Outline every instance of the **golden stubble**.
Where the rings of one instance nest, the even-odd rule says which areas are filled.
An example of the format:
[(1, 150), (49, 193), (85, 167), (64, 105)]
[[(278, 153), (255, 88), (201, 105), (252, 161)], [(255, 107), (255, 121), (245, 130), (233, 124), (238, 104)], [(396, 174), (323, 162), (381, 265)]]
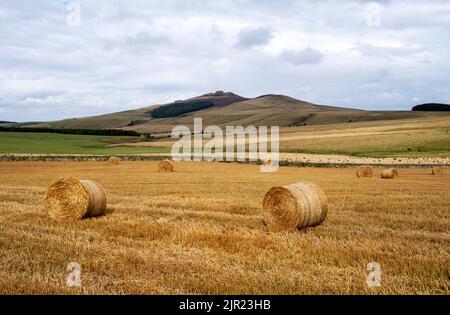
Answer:
[[(259, 166), (227, 163), (174, 162), (175, 173), (162, 173), (157, 171), (158, 162), (124, 162), (112, 168), (101, 162), (0, 162), (0, 293), (37, 294), (125, 294), (352, 294), (448, 294), (450, 270), (450, 175), (433, 176), (429, 169), (401, 169), (401, 176), (391, 182), (378, 177), (381, 169), (374, 168), (374, 178), (356, 178), (354, 169), (309, 168), (281, 167), (277, 173), (259, 173)], [(320, 226), (292, 232), (269, 233), (263, 222), (262, 199), (270, 187), (287, 185), (307, 180), (319, 186), (328, 197), (328, 216)], [(91, 178), (101, 184), (108, 196), (108, 208), (104, 216), (63, 223), (45, 216), (43, 202), (48, 185), (59, 177)], [(73, 261), (81, 265), (82, 287), (78, 289), (66, 287), (67, 264)], [(367, 263), (378, 262), (383, 270), (381, 287), (367, 288)]]

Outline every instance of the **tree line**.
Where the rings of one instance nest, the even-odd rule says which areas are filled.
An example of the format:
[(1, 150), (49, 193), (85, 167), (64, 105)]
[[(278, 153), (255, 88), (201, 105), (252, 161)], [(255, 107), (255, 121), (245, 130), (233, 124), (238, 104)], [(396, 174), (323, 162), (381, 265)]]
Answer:
[(140, 136), (140, 133), (134, 131), (114, 129), (64, 129), (50, 128), (28, 127), (4, 127), (0, 126), (0, 132), (22, 132), (45, 133), (72, 134), (81, 135), (91, 135), (114, 136)]
[(427, 104), (423, 104), (415, 106), (412, 109), (412, 111), (450, 111), (450, 105), (438, 103), (425, 103)]
[(196, 111), (214, 106), (214, 103), (210, 101), (189, 101), (185, 102), (177, 102), (162, 106), (151, 111), (151, 116), (154, 118), (162, 118), (173, 117), (181, 115), (187, 113)]

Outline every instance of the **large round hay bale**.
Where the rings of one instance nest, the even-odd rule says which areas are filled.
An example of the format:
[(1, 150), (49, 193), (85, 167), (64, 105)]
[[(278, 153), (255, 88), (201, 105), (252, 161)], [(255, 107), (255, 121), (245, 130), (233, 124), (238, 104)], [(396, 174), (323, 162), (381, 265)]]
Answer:
[(311, 183), (306, 182), (302, 183), (298, 183), (282, 187), (272, 187), (266, 194), (263, 201), (263, 208), (264, 220), (270, 231), (277, 231), (303, 228), (316, 226), (322, 223), (326, 217), (328, 209), (328, 205), (326, 196), (319, 187)]
[(356, 174), (358, 178), (363, 177), (373, 177), (373, 169), (369, 166), (365, 165), (358, 167)]
[(163, 172), (173, 172), (173, 164), (168, 160), (163, 160), (158, 163), (158, 171)]
[(110, 165), (118, 165), (119, 163), (119, 159), (117, 157), (113, 156), (112, 156), (108, 158), (107, 163)]
[(444, 169), (441, 167), (433, 167), (432, 170), (432, 175), (443, 175), (444, 173)]
[(391, 168), (383, 170), (381, 174), (381, 178), (386, 179), (396, 179), (394, 178), (398, 177), (398, 173), (397, 169), (393, 168)]
[(45, 200), (45, 211), (48, 216), (57, 219), (76, 220), (89, 217), (99, 216), (104, 214), (106, 210), (107, 200), (105, 192), (99, 184), (93, 181), (87, 180), (79, 180), (70, 176), (69, 178), (61, 178), (49, 186)]

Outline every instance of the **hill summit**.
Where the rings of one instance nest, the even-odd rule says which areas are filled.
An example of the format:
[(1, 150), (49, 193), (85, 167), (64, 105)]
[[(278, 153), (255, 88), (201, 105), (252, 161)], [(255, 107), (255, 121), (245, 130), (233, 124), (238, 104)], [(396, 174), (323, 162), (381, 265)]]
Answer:
[(246, 98), (241, 96), (233, 93), (231, 92), (217, 91), (216, 92), (208, 93), (195, 97), (186, 100), (183, 102), (196, 101), (208, 101), (212, 102), (215, 106), (226, 106), (234, 103), (244, 101), (248, 99)]

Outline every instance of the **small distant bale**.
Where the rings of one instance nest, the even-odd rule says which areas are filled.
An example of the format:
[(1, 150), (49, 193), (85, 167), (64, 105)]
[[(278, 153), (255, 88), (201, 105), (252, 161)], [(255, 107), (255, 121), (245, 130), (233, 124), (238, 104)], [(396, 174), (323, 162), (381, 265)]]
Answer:
[(319, 187), (311, 183), (306, 182), (302, 182), (286, 186), (271, 188), (266, 194), (263, 200), (263, 210), (264, 220), (270, 231), (277, 231), (299, 229), (316, 226), (322, 223), (326, 218), (328, 210), (328, 205), (326, 196)]
[(118, 165), (119, 163), (119, 159), (117, 157), (113, 156), (111, 156), (107, 161), (108, 164), (111, 165)]
[(432, 175), (443, 175), (444, 173), (444, 169), (441, 167), (433, 167), (432, 170)]
[(272, 160), (268, 159), (269, 160), (265, 160), (263, 164), (265, 167), (269, 167), (272, 166)]
[(158, 163), (158, 171), (163, 172), (173, 172), (173, 164), (168, 160), (163, 160)]
[(45, 200), (45, 213), (51, 218), (67, 220), (77, 220), (88, 217), (92, 217), (104, 215), (107, 204), (107, 200), (105, 192), (99, 184), (90, 180), (79, 180), (72, 177), (59, 179), (49, 186)]
[(373, 177), (373, 170), (370, 166), (364, 165), (362, 166), (361, 166), (357, 169), (356, 174), (358, 178), (362, 177), (366, 177), (371, 178)]
[(383, 170), (381, 174), (381, 178), (386, 179), (394, 179), (398, 177), (398, 170), (394, 168), (391, 168)]

